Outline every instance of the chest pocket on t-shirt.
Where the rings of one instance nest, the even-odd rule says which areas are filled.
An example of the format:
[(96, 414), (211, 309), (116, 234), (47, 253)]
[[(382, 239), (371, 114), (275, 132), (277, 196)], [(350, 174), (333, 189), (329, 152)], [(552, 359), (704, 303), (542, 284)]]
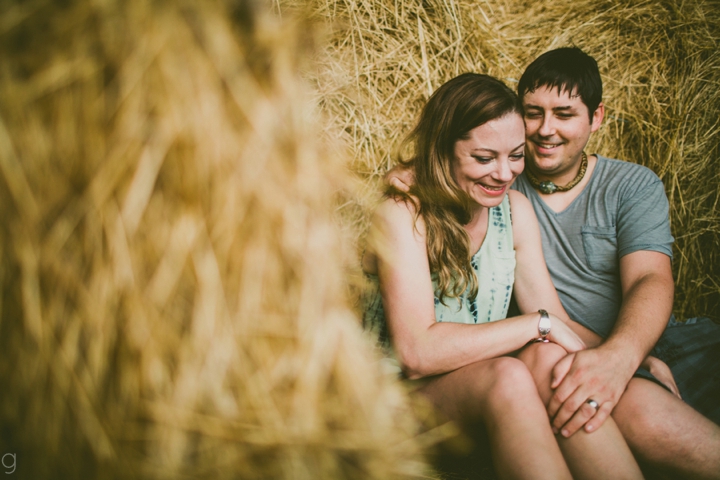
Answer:
[(614, 227), (584, 225), (581, 231), (584, 250), (588, 266), (594, 271), (611, 273), (617, 271), (617, 235)]

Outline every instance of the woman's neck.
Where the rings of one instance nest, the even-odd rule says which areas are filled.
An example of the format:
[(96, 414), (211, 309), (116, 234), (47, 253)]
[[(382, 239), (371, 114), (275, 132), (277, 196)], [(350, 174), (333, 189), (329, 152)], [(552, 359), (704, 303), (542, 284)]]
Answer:
[(479, 206), (476, 210), (472, 212), (471, 220), (464, 227), (470, 239), (470, 252), (472, 256), (481, 246), (487, 233), (488, 223), (488, 215), (489, 209), (486, 207)]

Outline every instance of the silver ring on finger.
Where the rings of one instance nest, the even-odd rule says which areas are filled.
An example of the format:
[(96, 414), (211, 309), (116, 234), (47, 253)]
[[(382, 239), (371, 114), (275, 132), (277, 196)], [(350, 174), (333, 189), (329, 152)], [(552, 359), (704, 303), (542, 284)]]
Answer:
[(595, 400), (588, 398), (590, 399), (587, 399), (586, 403), (593, 407), (596, 411), (599, 409), (599, 404)]

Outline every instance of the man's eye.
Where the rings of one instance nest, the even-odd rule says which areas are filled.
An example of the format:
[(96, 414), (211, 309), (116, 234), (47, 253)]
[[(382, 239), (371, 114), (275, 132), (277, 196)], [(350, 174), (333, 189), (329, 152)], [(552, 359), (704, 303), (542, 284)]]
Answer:
[(557, 114), (557, 116), (562, 119), (568, 119), (574, 117), (574, 115), (572, 114), (565, 113), (564, 113)]
[(542, 115), (540, 113), (530, 112), (526, 112), (525, 114), (525, 118), (533, 119), (536, 118), (540, 118)]

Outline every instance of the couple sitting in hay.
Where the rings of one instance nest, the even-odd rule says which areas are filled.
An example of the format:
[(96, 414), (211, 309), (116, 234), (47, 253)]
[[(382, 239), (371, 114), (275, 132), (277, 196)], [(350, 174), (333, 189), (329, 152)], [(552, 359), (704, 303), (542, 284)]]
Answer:
[(641, 468), (661, 470), (685, 478), (720, 478), (720, 386), (704, 380), (704, 374), (717, 366), (720, 328), (706, 318), (677, 323), (671, 315), (674, 288), (671, 267), (672, 248), (667, 199), (661, 180), (646, 167), (584, 152), (589, 136), (600, 127), (604, 115), (601, 80), (596, 61), (578, 48), (561, 48), (541, 55), (527, 68), (518, 85), (518, 95), (496, 79), (481, 74), (463, 74), (445, 83), (431, 96), (408, 140), (415, 154), (390, 176), (386, 197), (376, 211), (362, 267), (378, 288), (367, 297), (364, 324), (377, 333), (388, 354), (398, 360), (405, 378), (447, 415), (471, 431), (482, 424), (490, 440), (495, 469), (502, 478), (642, 478)]

